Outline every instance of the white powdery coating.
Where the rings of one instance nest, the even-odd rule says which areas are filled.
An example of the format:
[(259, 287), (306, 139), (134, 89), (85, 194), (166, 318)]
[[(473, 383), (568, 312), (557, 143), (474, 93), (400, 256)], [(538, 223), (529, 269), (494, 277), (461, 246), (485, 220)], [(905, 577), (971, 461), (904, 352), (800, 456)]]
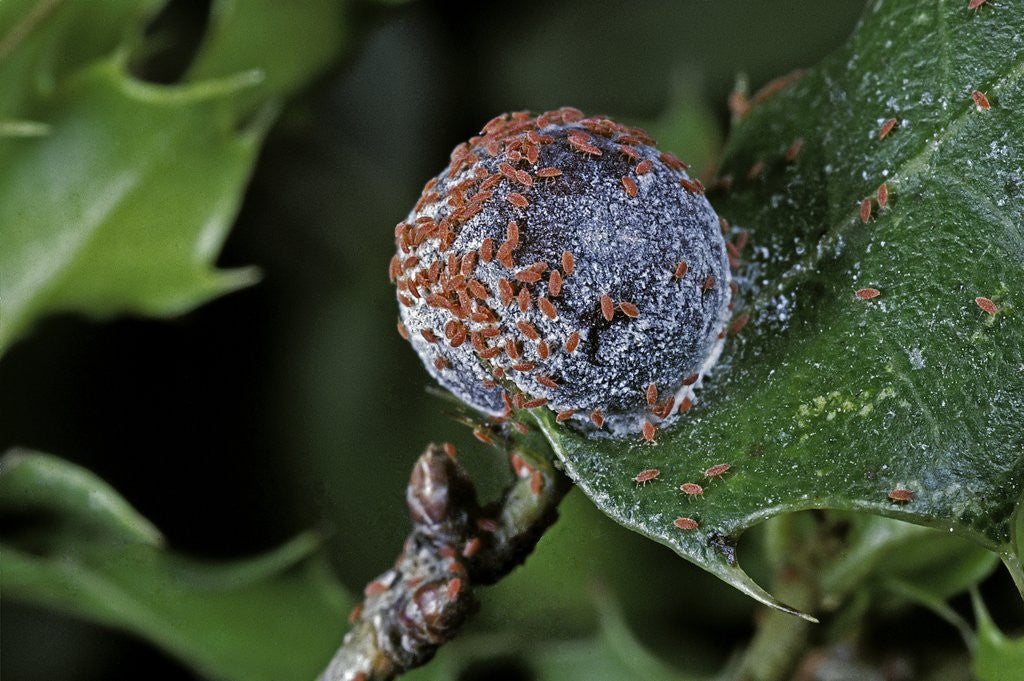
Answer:
[[(497, 326), (501, 334), (487, 339), (488, 345), (502, 345), (511, 338), (519, 344), (521, 357), (513, 360), (503, 352), (489, 360), (481, 359), (470, 340), (453, 349), (445, 338), (444, 325), (455, 317), (450, 310), (429, 306), (421, 296), (411, 307), (400, 305), (402, 320), (428, 370), (440, 383), (470, 405), (495, 417), (505, 412), (501, 387), (485, 387), (496, 366), (506, 369), (505, 380), (530, 398), (546, 398), (552, 411), (577, 410), (569, 421), (582, 430), (594, 432), (590, 412), (600, 409), (605, 419), (605, 432), (618, 436), (640, 433), (645, 418), (664, 426), (677, 418), (680, 401), (693, 397), (693, 385), (683, 385), (685, 379), (709, 371), (721, 350), (719, 336), (729, 315), (729, 266), (719, 220), (706, 198), (682, 188), (678, 181), (688, 176), (663, 164), (655, 148), (633, 143), (641, 158), (631, 159), (620, 152), (616, 141), (592, 134), (578, 124), (548, 126), (540, 131), (557, 141), (542, 146), (536, 166), (522, 160), (511, 165), (534, 175), (532, 188), (504, 179), (494, 190), (481, 212), (460, 226), (449, 250), (438, 252), (438, 239), (428, 239), (413, 251), (420, 263), (403, 273), (409, 277), (454, 253), (460, 260), (466, 253), (479, 250), (486, 236), (492, 238), (495, 252), (505, 240), (509, 220), (518, 222), (520, 236), (511, 271), (496, 260), (478, 263), (470, 276), (482, 282), (492, 294), (485, 304), (501, 318), (496, 324), (461, 320), (471, 332)], [(439, 221), (453, 211), (442, 197), (481, 166), (493, 175), (507, 158), (504, 152), (493, 158), (485, 157), (448, 178), (449, 168), (439, 174), (436, 189), (442, 199), (408, 215), (410, 225), (426, 215)], [(497, 299), (500, 277), (529, 290), (532, 302), (529, 311), (522, 313), (514, 299), (507, 307)], [(565, 275), (561, 295), (554, 298), (547, 289), (551, 269), (559, 269), (563, 250), (575, 256), (575, 273)], [(644, 394), (651, 383), (658, 387), (659, 403), (673, 399), (671, 415), (662, 420), (652, 415)], [(598, 157), (585, 155), (567, 143), (566, 132), (582, 130), (603, 153)], [(535, 327), (552, 351), (544, 360), (516, 324), (523, 319)], [(515, 281), (515, 273), (539, 261), (549, 264), (541, 281), (527, 285)], [(536, 306), (538, 297), (546, 295), (557, 308), (558, 318), (552, 321)], [(615, 302), (615, 316), (610, 323), (603, 318), (599, 301), (605, 293)], [(557, 167), (564, 174), (551, 180), (535, 177), (536, 168)], [(505, 200), (510, 191), (523, 194), (531, 204), (521, 209)], [(564, 344), (574, 330), (581, 335), (578, 350), (569, 354)], [(636, 305), (640, 317), (628, 318), (618, 306), (622, 300)], [(630, 198), (621, 182), (626, 175), (637, 183), (638, 195)], [(651, 160), (652, 170), (638, 177), (633, 170), (642, 159)], [(535, 370), (523, 372), (510, 368), (523, 360), (537, 365)], [(689, 268), (681, 281), (672, 276), (680, 260)], [(558, 383), (557, 389), (538, 383), (536, 376), (546, 376)], [(429, 343), (421, 333), (426, 329), (439, 340)], [(436, 358), (444, 359), (447, 368), (434, 367)], [(705, 291), (707, 277), (715, 277), (713, 286)]]

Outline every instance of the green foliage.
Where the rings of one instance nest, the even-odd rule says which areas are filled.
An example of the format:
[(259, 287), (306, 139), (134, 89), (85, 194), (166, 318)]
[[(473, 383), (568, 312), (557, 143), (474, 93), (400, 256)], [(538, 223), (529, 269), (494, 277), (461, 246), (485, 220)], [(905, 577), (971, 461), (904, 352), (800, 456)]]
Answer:
[(0, 544), (5, 596), (47, 606), (136, 633), (186, 661), (211, 678), (244, 681), (308, 681), (320, 671), (339, 642), (346, 615), (354, 600), (339, 587), (318, 551), (319, 538), (305, 534), (267, 554), (242, 561), (221, 564), (194, 560), (168, 550), (157, 530), (110, 487), (89, 472), (53, 456), (20, 450), (7, 453), (0, 462), (0, 517), (6, 530)]
[[(1024, 328), (1017, 282), (1024, 280), (1019, 228), (1024, 219), (1024, 117), (1024, 47), (1014, 37), (1024, 32), (1024, 7), (1010, 2), (975, 13), (955, 3), (888, 2), (871, 5), (847, 46), (798, 79), (759, 99), (732, 132), (720, 173), (732, 178), (733, 189), (710, 197), (721, 215), (750, 235), (737, 280), (736, 312), (750, 315), (750, 323), (727, 342), (723, 358), (686, 420), (651, 444), (588, 440), (541, 416), (539, 421), (573, 478), (601, 509), (623, 524), (663, 543), (767, 604), (779, 605), (741, 570), (732, 551), (742, 530), (770, 516), (800, 509), (827, 508), (876, 513), (957, 533), (1000, 553), (1013, 566), (1010, 520), (1024, 484), (1024, 373)], [(875, 207), (867, 225), (859, 219), (860, 204), (884, 182), (890, 190), (888, 208)], [(638, 489), (631, 477), (646, 467), (662, 470), (658, 481)], [(705, 483), (704, 496), (689, 501), (677, 488), (683, 482)], [(702, 471), (724, 461), (733, 467), (722, 479), (707, 482)], [(672, 525), (678, 515), (697, 519), (701, 529), (685, 532)], [(993, 299), (1000, 310), (991, 317), (974, 304), (977, 295)], [(914, 500), (898, 504), (886, 496), (896, 487), (913, 490)], [(991, 110), (976, 108), (970, 94), (975, 89), (987, 92)], [(900, 122), (884, 140), (878, 135), (882, 122), (892, 116)], [(855, 292), (868, 286), (882, 291), (875, 300), (859, 300)], [(787, 162), (786, 152), (796, 140), (803, 140), (799, 156)]]
[(125, 313), (165, 316), (178, 314), (219, 295), (256, 281), (254, 269), (218, 270), (211, 267), (232, 224), (276, 101), (300, 88), (327, 65), (343, 44), (342, 4), (320, 0), (269, 12), (280, 4), (246, 0), (217, 2), (211, 26), (186, 84), (165, 86), (142, 83), (128, 72), (127, 57), (141, 42), (142, 22), (160, 6), (156, 2), (66, 3), (41, 1), (4, 3), (0, 17), (0, 169), (0, 269), (5, 275), (0, 308), (0, 354), (47, 313), (74, 311), (99, 319)]
[(1014, 681), (1019, 678), (1024, 667), (1024, 637), (1008, 638), (999, 629), (991, 617), (977, 592), (973, 590), (972, 595), (977, 630), (973, 653), (973, 670), (979, 681)]

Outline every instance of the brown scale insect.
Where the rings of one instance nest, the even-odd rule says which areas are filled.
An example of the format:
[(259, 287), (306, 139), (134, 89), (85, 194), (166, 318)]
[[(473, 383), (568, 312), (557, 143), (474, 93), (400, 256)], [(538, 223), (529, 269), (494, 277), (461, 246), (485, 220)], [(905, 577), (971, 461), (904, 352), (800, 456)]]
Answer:
[(703, 495), (704, 491), (702, 487), (696, 483), (688, 482), (680, 485), (679, 490), (690, 497)]
[(511, 180), (515, 180), (517, 171), (512, 165), (506, 162), (503, 162), (498, 165), (498, 170), (501, 175)]
[(887, 184), (883, 182), (878, 188), (876, 194), (876, 198), (880, 209), (886, 209), (888, 201), (888, 191)]
[(898, 119), (894, 118), (889, 118), (884, 121), (879, 130), (878, 136), (880, 140), (885, 139), (898, 124)]
[(628, 317), (633, 318), (639, 317), (639, 311), (637, 307), (632, 303), (627, 301), (620, 301), (619, 306), (620, 310)]
[(563, 251), (561, 258), (562, 269), (567, 276), (573, 273), (575, 266), (575, 261), (573, 255), (567, 251)]
[(536, 398), (531, 400), (524, 403), (523, 406), (524, 409), (531, 409), (544, 406), (548, 403), (548, 398)]
[(749, 320), (749, 314), (744, 312), (737, 316), (729, 329), (729, 334), (736, 335), (745, 327)]
[(915, 498), (915, 493), (907, 489), (898, 488), (891, 490), (888, 494), (888, 498), (892, 501), (899, 503), (905, 503), (911, 501)]
[(685, 275), (687, 273), (688, 267), (687, 263), (684, 261), (680, 261), (676, 266), (673, 274), (673, 278), (677, 279), (682, 279)]
[(620, 178), (622, 184), (628, 197), (635, 198), (638, 194), (638, 187), (635, 181), (631, 178), (627, 176), (624, 176)]
[(872, 198), (865, 198), (860, 202), (859, 216), (862, 223), (866, 223), (870, 220), (872, 212)]
[[(603, 154), (602, 150), (588, 141), (583, 140), (579, 137), (574, 137), (570, 134), (568, 140), (571, 146), (579, 152), (595, 156), (602, 156)], [(591, 139), (587, 137), (587, 140)]]
[(599, 410), (594, 410), (590, 416), (592, 421), (597, 428), (602, 428), (604, 424), (604, 418), (602, 412)]
[(986, 110), (990, 110), (990, 102), (985, 94), (978, 90), (974, 90), (971, 94), (973, 100), (975, 104), (979, 109)]
[(541, 340), (538, 344), (537, 348), (537, 352), (538, 356), (542, 359), (547, 359), (550, 355), (550, 348), (548, 344), (545, 340)]
[(505, 346), (505, 352), (508, 357), (513, 360), (518, 360), (520, 357), (520, 353), (517, 344), (514, 339), (508, 338), (510, 339), (506, 339)]
[[(495, 358), (502, 352), (502, 348), (496, 346), (490, 347), (478, 353), (481, 359), (489, 360)], [(495, 386), (496, 388), (496, 384), (486, 386), (490, 388)]]
[(651, 171), (653, 167), (653, 163), (649, 160), (646, 159), (637, 164), (635, 168), (636, 175), (640, 176), (645, 174)]
[(572, 417), (575, 413), (576, 409), (567, 409), (559, 412), (556, 416), (555, 420), (560, 423), (565, 421)]
[(515, 192), (511, 192), (506, 196), (506, 200), (511, 204), (521, 209), (525, 209), (530, 205), (528, 199), (520, 193)]
[(802, 149), (804, 142), (803, 138), (797, 138), (788, 148), (785, 154), (785, 161), (790, 163), (796, 160)]
[(575, 352), (580, 342), (580, 335), (577, 331), (573, 331), (568, 338), (565, 345), (566, 351), (570, 353)]
[(998, 313), (998, 308), (992, 300), (986, 297), (976, 297), (975, 300), (976, 305), (983, 311), (988, 314), (993, 316)]
[(475, 279), (468, 281), (467, 287), (473, 296), (481, 300), (486, 300), (490, 297), (490, 293), (487, 289), (485, 284)]
[(858, 290), (855, 294), (859, 299), (864, 300), (870, 300), (875, 298), (880, 295), (879, 289), (867, 287), (869, 288), (863, 288)]
[(557, 270), (553, 270), (549, 276), (548, 287), (549, 296), (556, 297), (560, 296), (563, 282), (561, 273)]
[(653, 442), (657, 432), (656, 426), (647, 419), (645, 418), (642, 429), (642, 437), (647, 442)]
[(646, 469), (636, 474), (632, 479), (636, 484), (637, 487), (644, 486), (648, 483), (657, 479), (660, 475), (660, 469)]
[(694, 384), (699, 378), (699, 374), (695, 373), (688, 376), (683, 380), (682, 384), (685, 386), (689, 386)]
[(541, 296), (537, 301), (538, 308), (550, 319), (555, 321), (558, 317), (558, 313), (553, 304), (545, 297)]
[(658, 396), (658, 389), (656, 384), (652, 383), (646, 388), (645, 395), (646, 401), (649, 407), (653, 407), (656, 405)]
[(535, 173), (536, 176), (542, 178), (551, 178), (556, 177), (562, 175), (562, 171), (560, 169), (553, 167), (547, 167), (537, 170)]
[(424, 329), (420, 331), (422, 336), (428, 343), (435, 343), (439, 340), (434, 333), (428, 329)]
[(467, 332), (464, 330), (462, 330), (454, 336), (449, 343), (452, 348), (458, 348), (464, 343), (468, 336)]
[(674, 526), (682, 530), (693, 530), (698, 529), (699, 525), (696, 521), (691, 518), (685, 517), (678, 517), (673, 522)]
[(479, 252), (480, 254), (480, 261), (483, 263), (490, 263), (493, 258), (493, 239), (490, 237), (483, 239)]
[(528, 338), (535, 341), (540, 339), (540, 335), (535, 327), (530, 322), (523, 320), (521, 320), (516, 323), (518, 329)]
[(612, 299), (606, 294), (602, 294), (600, 301), (600, 306), (602, 315), (606, 321), (612, 321), (614, 314), (614, 305)]
[(702, 183), (697, 179), (693, 179), (681, 178), (678, 183), (689, 192), (695, 194), (704, 194), (705, 189)]
[(529, 292), (526, 287), (522, 287), (517, 296), (517, 301), (520, 311), (524, 313), (528, 311), (530, 308), (532, 300)]
[(689, 397), (685, 397), (681, 402), (678, 410), (680, 414), (681, 413), (685, 413), (689, 411), (692, 407), (692, 401)]
[(515, 297), (515, 293), (510, 283), (504, 278), (499, 278), (498, 283), (499, 300), (504, 306), (510, 304)]
[(729, 470), (731, 469), (731, 465), (727, 463), (720, 463), (712, 466), (705, 470), (704, 473), (705, 478), (711, 479), (718, 478), (725, 474)]
[(541, 375), (536, 377), (537, 382), (546, 387), (553, 389), (557, 389), (560, 385), (548, 376)]
[(464, 277), (469, 277), (475, 268), (476, 266), (477, 251), (470, 251), (462, 257), (460, 272)]

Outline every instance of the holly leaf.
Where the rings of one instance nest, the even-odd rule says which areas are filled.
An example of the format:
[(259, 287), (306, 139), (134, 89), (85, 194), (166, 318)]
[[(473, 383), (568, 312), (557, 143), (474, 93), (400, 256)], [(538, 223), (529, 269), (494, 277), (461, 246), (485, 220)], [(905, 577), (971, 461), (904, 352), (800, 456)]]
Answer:
[[(870, 512), (956, 533), (998, 552), (1024, 587), (1011, 535), (1011, 516), (1024, 488), (1024, 308), (1019, 285), (1024, 274), (1024, 42), (1024, 5), (991, 1), (975, 12), (960, 3), (899, 1), (871, 3), (848, 44), (813, 69), (772, 83), (752, 99), (752, 109), (737, 121), (726, 148), (718, 191), (710, 197), (718, 212), (733, 225), (728, 238), (747, 242), (737, 274), (736, 315), (750, 320), (727, 340), (722, 359), (699, 393), (699, 400), (679, 425), (659, 434), (656, 443), (589, 439), (555, 423), (549, 414), (536, 417), (566, 469), (588, 496), (611, 518), (664, 544), (766, 604), (785, 609), (742, 571), (734, 549), (743, 530), (773, 515), (815, 507)], [(640, 470), (660, 468), (660, 478), (640, 488), (631, 480)], [(691, 498), (678, 489), (686, 481), (704, 485), (704, 494)], [(707, 479), (704, 470), (723, 462), (732, 466), (722, 477)], [(682, 516), (696, 521), (697, 529), (679, 529), (673, 522)], [(882, 184), (889, 191), (884, 209), (875, 197)], [(972, 92), (986, 93), (988, 109), (976, 103)]]
[(305, 681), (315, 677), (330, 658), (345, 627), (345, 616), (354, 601), (338, 584), (319, 552), (320, 538), (308, 533), (262, 556), (223, 564), (200, 561), (169, 551), (158, 531), (108, 485), (88, 471), (56, 457), (19, 449), (0, 458), (0, 571), (4, 576), (4, 597), (53, 608), (139, 635), (187, 663), (209, 678), (244, 681)]

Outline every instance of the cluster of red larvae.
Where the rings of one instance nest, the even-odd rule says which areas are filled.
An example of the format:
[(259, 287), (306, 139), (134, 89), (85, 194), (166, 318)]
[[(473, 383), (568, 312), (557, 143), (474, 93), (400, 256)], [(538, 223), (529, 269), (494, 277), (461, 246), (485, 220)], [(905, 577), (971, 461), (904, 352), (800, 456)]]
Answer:
[(640, 433), (651, 441), (657, 429), (691, 407), (694, 387), (717, 358), (727, 318), (730, 295), (729, 259), (719, 219), (703, 195), (703, 185), (686, 175), (687, 166), (673, 155), (659, 151), (645, 131), (565, 108), (535, 116), (523, 112), (498, 116), (485, 125), (481, 134), (454, 148), (448, 168), (427, 183), (411, 214), (394, 229), (397, 251), (388, 269), (400, 302), (399, 332), (411, 342), (434, 377), (463, 401), (495, 418), (506, 418), (513, 409), (546, 407), (582, 431), (620, 436)]

